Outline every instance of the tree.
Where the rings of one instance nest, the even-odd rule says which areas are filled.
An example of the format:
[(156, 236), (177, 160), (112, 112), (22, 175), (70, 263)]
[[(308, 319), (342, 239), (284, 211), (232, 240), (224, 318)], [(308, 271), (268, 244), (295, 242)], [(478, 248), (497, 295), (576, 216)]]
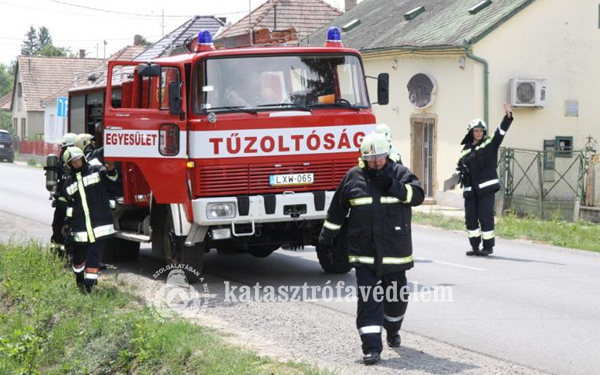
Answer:
[(13, 128), (12, 124), (12, 120), (10, 112), (5, 112), (0, 110), (0, 129), (2, 129), (6, 130), (14, 136), (16, 134), (14, 129)]
[(12, 73), (10, 67), (0, 63), (0, 97), (2, 97), (13, 89), (14, 73), (13, 71)]
[(47, 57), (75, 57), (73, 53), (67, 48), (61, 47), (57, 47), (51, 44), (50, 44), (41, 48), (36, 54), (37, 55)]
[(38, 35), (33, 25), (31, 25), (29, 31), (25, 34), (26, 38), (22, 44), (21, 49), (21, 54), (28, 56), (34, 55), (38, 51), (40, 47), (39, 42)]
[(49, 29), (45, 26), (41, 26), (38, 32), (38, 36), (39, 48), (42, 49), (48, 45), (52, 46), (53, 45), (52, 40)]
[(150, 46), (152, 43), (147, 40), (144, 36), (137, 34), (134, 37), (134, 45), (137, 46)]

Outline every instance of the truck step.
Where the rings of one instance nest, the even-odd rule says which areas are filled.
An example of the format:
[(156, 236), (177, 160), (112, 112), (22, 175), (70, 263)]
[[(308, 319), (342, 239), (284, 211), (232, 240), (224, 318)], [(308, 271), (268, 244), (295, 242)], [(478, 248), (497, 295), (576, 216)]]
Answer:
[(116, 237), (135, 242), (148, 243), (151, 241), (151, 240), (150, 236), (133, 232), (129, 232), (119, 231), (115, 233)]

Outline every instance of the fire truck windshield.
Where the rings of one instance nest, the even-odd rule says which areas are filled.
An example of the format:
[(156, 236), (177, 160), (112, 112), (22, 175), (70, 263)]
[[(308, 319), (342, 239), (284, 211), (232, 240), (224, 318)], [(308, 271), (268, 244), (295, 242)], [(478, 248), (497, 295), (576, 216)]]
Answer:
[(269, 55), (267, 56), (239, 56), (202, 60), (196, 68), (194, 91), (194, 111), (198, 114), (215, 111), (234, 111), (292, 109), (310, 109), (339, 106), (361, 108), (366, 108), (370, 106), (367, 95), (362, 67), (359, 58), (353, 55)]

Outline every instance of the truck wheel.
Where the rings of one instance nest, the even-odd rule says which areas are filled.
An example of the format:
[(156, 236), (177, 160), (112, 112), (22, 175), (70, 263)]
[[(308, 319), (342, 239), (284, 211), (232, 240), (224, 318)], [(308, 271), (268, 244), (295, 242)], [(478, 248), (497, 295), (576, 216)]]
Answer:
[(189, 247), (182, 245), (177, 247), (174, 258), (170, 262), (175, 265), (188, 266), (192, 269), (183, 268), (187, 279), (190, 284), (192, 284), (198, 281), (202, 273), (204, 261), (204, 255), (206, 251), (206, 242), (202, 242)]
[(151, 234), (151, 251), (153, 256), (164, 260), (168, 259), (167, 252), (170, 254), (170, 241), (166, 234), (167, 222), (169, 211), (168, 207), (165, 205), (161, 205), (154, 203), (152, 207), (151, 219), (150, 224), (152, 229)]
[(349, 262), (349, 258), (347, 250), (348, 243), (345, 239), (345, 229), (343, 226), (342, 229), (338, 235), (334, 240), (334, 244), (335, 248), (333, 257), (333, 261), (329, 257), (324, 254), (322, 247), (318, 244), (315, 247), (319, 262), (322, 268), (326, 273), (337, 274), (345, 274), (349, 272), (352, 267)]
[(152, 233), (151, 239), (152, 243), (152, 251), (153, 255), (161, 257), (169, 263), (175, 265), (188, 266), (193, 270), (183, 269), (187, 279), (190, 284), (196, 282), (199, 278), (202, 272), (204, 256), (207, 247), (206, 242), (199, 243), (189, 247), (184, 245), (185, 237), (174, 235), (172, 217), (168, 205), (161, 205), (155, 204), (153, 208), (151, 219)]

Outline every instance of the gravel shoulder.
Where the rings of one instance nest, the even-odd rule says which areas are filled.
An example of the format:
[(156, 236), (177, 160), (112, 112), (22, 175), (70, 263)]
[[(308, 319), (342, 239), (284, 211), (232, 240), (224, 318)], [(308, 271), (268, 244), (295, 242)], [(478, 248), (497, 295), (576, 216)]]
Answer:
[[(544, 374), (541, 372), (409, 332), (402, 332), (403, 347), (396, 349), (385, 348), (382, 354), (382, 361), (377, 366), (367, 367), (361, 364), (360, 340), (355, 328), (355, 317), (313, 302), (236, 302), (226, 300), (225, 281), (229, 282), (230, 287), (243, 285), (234, 281), (207, 274), (202, 280), (192, 286), (198, 293), (195, 298), (195, 308), (183, 310), (183, 315), (190, 320), (219, 331), (229, 342), (254, 350), (260, 354), (284, 360), (302, 361), (332, 370), (339, 374), (472, 374)], [(137, 263), (119, 264), (103, 272), (100, 282), (114, 283), (130, 291), (149, 304), (155, 304), (165, 292), (166, 272), (157, 277), (156, 272), (163, 266), (161, 262), (142, 255)], [(0, 212), (0, 241), (48, 238), (51, 232), (48, 225)], [(181, 292), (189, 292), (190, 288), (186, 286)]]

